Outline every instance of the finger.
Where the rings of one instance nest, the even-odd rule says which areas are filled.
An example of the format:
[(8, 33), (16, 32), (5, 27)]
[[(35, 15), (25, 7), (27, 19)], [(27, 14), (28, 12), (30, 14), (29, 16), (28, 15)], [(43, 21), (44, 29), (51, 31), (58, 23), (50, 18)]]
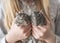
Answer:
[(34, 38), (39, 40), (39, 38), (40, 40), (42, 36), (38, 34), (35, 32), (33, 32), (33, 36)]
[(34, 33), (36, 32), (34, 30), (32, 34), (34, 38), (38, 39), (38, 34)]
[(33, 36), (35, 39), (38, 39), (36, 35), (34, 33)]
[(31, 34), (31, 32), (27, 32), (26, 35), (28, 38)]
[(25, 28), (24, 30), (24, 34), (25, 33), (29, 31), (31, 31), (31, 28)]
[(38, 26), (38, 27), (44, 34), (48, 29), (42, 26)]
[(38, 33), (36, 30), (33, 30), (33, 33), (38, 37), (39, 34)]
[(25, 38), (28, 38), (31, 34), (32, 33), (29, 32), (25, 33)]
[(41, 29), (36, 26), (34, 26), (33, 31), (34, 31), (39, 35), (43, 35), (43, 32), (40, 30)]
[(26, 25), (22, 25), (21, 27), (24, 31), (24, 33), (31, 29), (31, 25), (25, 26)]
[(43, 37), (44, 35), (44, 34), (40, 29), (36, 28), (35, 27), (33, 31), (35, 31), (35, 32), (39, 37)]
[(29, 29), (26, 33), (25, 31), (26, 36), (29, 36), (31, 33), (31, 29)]
[(28, 34), (31, 33), (31, 29), (26, 32), (24, 33)]

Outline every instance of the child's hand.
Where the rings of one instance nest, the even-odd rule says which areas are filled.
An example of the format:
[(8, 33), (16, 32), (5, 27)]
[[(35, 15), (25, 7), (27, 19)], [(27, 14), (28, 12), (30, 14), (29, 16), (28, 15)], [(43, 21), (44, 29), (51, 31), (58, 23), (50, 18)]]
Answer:
[(49, 22), (47, 22), (47, 25), (41, 26), (33, 26), (33, 27), (32, 31), (33, 29), (32, 33), (35, 38), (39, 40), (43, 40), (47, 42), (48, 43), (56, 43), (55, 36), (51, 30), (51, 26)]
[(28, 26), (21, 25), (23, 26), (17, 26), (17, 25), (13, 23), (10, 30), (6, 36), (6, 38), (7, 42), (12, 43), (16, 42), (16, 41), (25, 39), (29, 37), (30, 35), (31, 27), (30, 23)]

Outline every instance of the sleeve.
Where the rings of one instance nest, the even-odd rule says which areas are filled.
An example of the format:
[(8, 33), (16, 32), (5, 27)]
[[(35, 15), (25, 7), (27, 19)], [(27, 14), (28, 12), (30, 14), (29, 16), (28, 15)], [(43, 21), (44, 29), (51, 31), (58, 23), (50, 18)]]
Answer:
[[(4, 27), (2, 25), (2, 21), (3, 15), (2, 17), (3, 13), (2, 11), (3, 5), (2, 4), (2, 0), (0, 0), (0, 43), (6, 43), (5, 40), (5, 35), (2, 30), (2, 29), (5, 29), (1, 27)], [(4, 31), (5, 31), (6, 30), (4, 30)]]
[(58, 36), (56, 36), (56, 43), (60, 43), (60, 37)]
[(58, 4), (56, 13), (55, 22), (54, 20), (55, 24), (55, 33), (60, 36), (60, 2), (58, 2)]
[[(55, 25), (55, 29), (56, 37), (56, 43), (60, 43), (60, 2), (58, 1), (56, 13), (55, 22), (54, 20)], [(57, 37), (57, 35), (58, 35), (58, 36)]]
[(6, 43), (5, 39), (5, 35), (2, 31), (0, 27), (0, 43)]
[(0, 43), (6, 43), (5, 38), (6, 37), (2, 38), (1, 42)]
[(50, 15), (52, 22), (52, 29), (55, 34), (55, 25), (54, 21), (56, 16), (57, 16), (56, 11), (57, 13), (57, 0), (50, 0), (50, 5), (49, 9)]

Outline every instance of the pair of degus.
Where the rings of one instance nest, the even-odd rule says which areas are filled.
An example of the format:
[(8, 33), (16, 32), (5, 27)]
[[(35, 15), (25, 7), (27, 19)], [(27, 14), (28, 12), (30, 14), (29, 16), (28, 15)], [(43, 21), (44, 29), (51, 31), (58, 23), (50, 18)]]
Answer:
[(42, 12), (36, 11), (30, 15), (27, 14), (23, 12), (17, 13), (16, 19), (15, 20), (15, 24), (16, 22), (17, 26), (22, 25), (32, 24), (38, 26), (38, 25), (42, 25), (42, 26), (47, 24), (46, 18), (45, 17)]
[[(16, 19), (15, 20), (15, 24), (18, 26), (23, 25), (28, 26), (28, 24), (31, 24), (36, 26), (41, 25), (42, 26), (47, 24), (46, 18), (45, 17), (42, 12), (36, 11), (34, 12), (29, 16), (28, 14), (27, 14), (23, 12), (21, 12), (17, 13)], [(30, 40), (32, 40), (31, 43), (37, 43), (39, 41), (37, 40), (31, 35), (28, 39), (23, 40), (22, 43), (29, 43)], [(26, 42), (26, 40), (27, 40), (27, 41)]]

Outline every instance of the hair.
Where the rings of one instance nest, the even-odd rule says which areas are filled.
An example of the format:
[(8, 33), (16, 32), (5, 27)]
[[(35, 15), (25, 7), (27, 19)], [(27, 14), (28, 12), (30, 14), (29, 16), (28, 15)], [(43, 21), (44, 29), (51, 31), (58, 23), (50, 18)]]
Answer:
[[(18, 5), (21, 4), (20, 0), (4, 0), (4, 10), (5, 8), (4, 13), (5, 19), (4, 20), (6, 29), (8, 30), (6, 31), (9, 31), (11, 27), (12, 23), (12, 22), (16, 16), (16, 12), (21, 11), (21, 7)], [(44, 10), (46, 14), (46, 16), (49, 20), (49, 0), (33, 0), (36, 1), (37, 8), (41, 9), (40, 8), (40, 6), (43, 6)], [(30, 2), (30, 0), (26, 0), (24, 1)]]

